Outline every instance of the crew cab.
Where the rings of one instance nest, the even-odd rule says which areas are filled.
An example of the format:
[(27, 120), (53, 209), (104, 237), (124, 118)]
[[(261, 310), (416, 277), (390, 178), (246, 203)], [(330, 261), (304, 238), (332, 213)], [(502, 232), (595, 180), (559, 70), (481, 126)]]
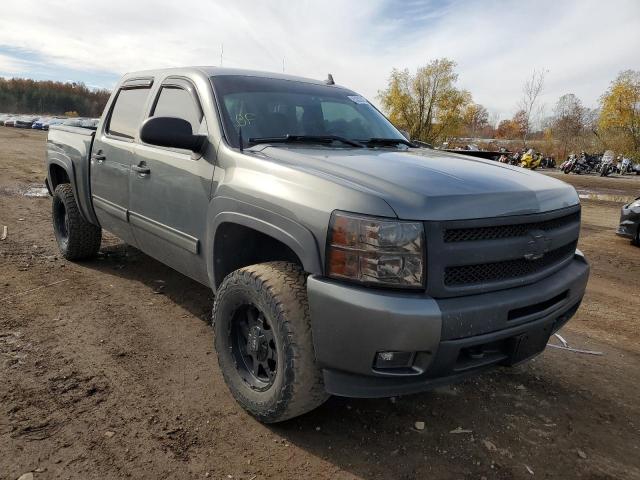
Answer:
[(427, 148), (412, 143), (362, 96), (333, 82), (209, 66), (137, 72), (125, 75), (111, 96), (95, 131), (58, 124), (49, 128), (47, 148), (47, 185), (52, 195), (53, 230), (63, 256), (72, 261), (86, 260), (98, 254), (103, 229), (215, 292), (212, 319), (218, 362), (229, 389), (241, 406), (263, 422), (276, 422), (300, 415), (322, 404), (330, 394), (354, 397), (382, 397), (419, 392), (496, 366), (520, 363), (543, 351), (551, 334), (561, 328), (577, 311), (585, 291), (590, 268), (577, 246), (580, 227), (580, 202), (574, 189), (563, 182), (518, 167)]

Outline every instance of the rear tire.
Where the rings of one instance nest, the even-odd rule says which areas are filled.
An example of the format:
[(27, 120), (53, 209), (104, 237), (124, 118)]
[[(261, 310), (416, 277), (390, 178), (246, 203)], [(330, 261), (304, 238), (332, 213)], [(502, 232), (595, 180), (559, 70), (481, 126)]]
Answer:
[(68, 182), (57, 186), (54, 191), (52, 205), (52, 218), (54, 234), (60, 250), (64, 258), (68, 260), (82, 260), (94, 257), (99, 250), (101, 242), (101, 228), (86, 221), (82, 216), (77, 205), (72, 187)]
[(633, 244), (640, 247), (640, 225), (639, 225), (636, 231), (635, 237), (633, 238), (632, 243)]
[(264, 423), (280, 422), (303, 414), (321, 405), (329, 397), (325, 391), (321, 370), (316, 365), (312, 338), (306, 289), (306, 275), (297, 265), (285, 262), (270, 262), (242, 268), (228, 275), (222, 283), (216, 294), (213, 310), (213, 326), (218, 362), (226, 383), (237, 402), (252, 415)]

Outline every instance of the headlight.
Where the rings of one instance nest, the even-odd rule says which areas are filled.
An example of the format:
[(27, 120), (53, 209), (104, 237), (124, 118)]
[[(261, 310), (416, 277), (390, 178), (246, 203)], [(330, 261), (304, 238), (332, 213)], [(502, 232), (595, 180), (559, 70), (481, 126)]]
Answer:
[(334, 212), (329, 225), (327, 256), (327, 275), (333, 278), (347, 279), (367, 284), (411, 288), (424, 288), (424, 270), (425, 258), (424, 229), (422, 223), (401, 221)]

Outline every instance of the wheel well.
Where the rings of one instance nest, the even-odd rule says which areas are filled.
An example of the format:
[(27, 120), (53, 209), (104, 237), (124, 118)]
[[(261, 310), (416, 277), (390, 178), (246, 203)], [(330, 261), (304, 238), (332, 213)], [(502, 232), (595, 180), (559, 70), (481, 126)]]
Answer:
[(225, 222), (221, 224), (216, 231), (214, 242), (214, 266), (216, 287), (218, 287), (229, 273), (246, 266), (271, 261), (286, 261), (298, 264), (302, 267), (302, 263), (292, 249), (282, 242), (268, 235), (248, 227), (238, 224)]
[(49, 174), (49, 178), (51, 183), (50, 187), (52, 192), (59, 184), (67, 183), (71, 183), (69, 177), (65, 169), (58, 165), (54, 164), (50, 166)]

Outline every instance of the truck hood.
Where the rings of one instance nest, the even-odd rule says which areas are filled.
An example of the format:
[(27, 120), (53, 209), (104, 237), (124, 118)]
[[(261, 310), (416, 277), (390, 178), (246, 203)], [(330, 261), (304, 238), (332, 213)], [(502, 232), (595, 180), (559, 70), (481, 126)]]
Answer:
[(270, 160), (294, 169), (325, 178), (353, 189), (376, 195), (385, 200), (397, 214), (398, 218), (416, 220), (444, 220), (467, 219), (539, 213), (567, 207), (579, 203), (579, 198), (574, 188), (563, 182), (532, 171), (492, 161), (427, 149), (392, 150), (388, 148), (372, 149), (343, 149), (284, 145), (280, 146), (266, 146), (257, 149)]

